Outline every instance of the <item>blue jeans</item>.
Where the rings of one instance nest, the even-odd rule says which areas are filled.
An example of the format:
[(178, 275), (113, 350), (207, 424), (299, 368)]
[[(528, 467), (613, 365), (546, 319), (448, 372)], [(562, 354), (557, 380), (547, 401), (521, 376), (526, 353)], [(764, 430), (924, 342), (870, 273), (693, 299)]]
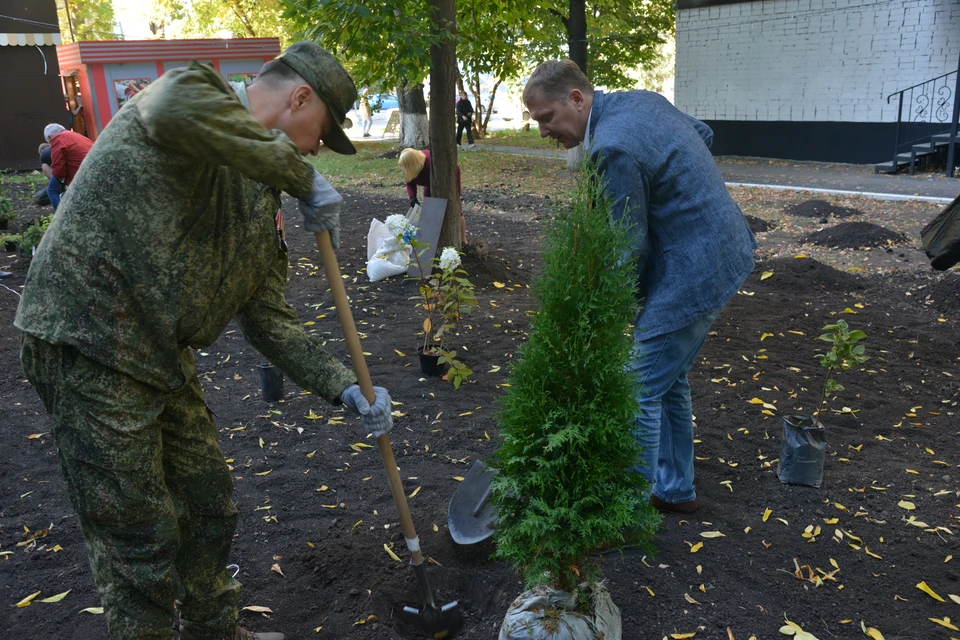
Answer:
[(643, 451), (640, 456), (643, 465), (633, 469), (644, 475), (653, 487), (652, 492), (667, 503), (678, 503), (693, 500), (696, 496), (694, 484), (694, 454), (692, 410), (688, 372), (694, 364), (713, 322), (719, 314), (718, 310), (708, 316), (681, 329), (648, 339), (635, 341), (631, 366), (640, 380), (639, 413), (636, 419), (634, 434)]
[(51, 177), (47, 189), (47, 193), (54, 210), (55, 212), (65, 190), (65, 187), (62, 182), (55, 177)]

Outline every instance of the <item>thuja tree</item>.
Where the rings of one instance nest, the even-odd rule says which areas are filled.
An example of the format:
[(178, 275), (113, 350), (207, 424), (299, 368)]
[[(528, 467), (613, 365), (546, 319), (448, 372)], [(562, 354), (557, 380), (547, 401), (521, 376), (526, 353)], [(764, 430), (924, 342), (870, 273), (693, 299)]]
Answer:
[(492, 461), (499, 472), (493, 482), (493, 502), (497, 511), (496, 555), (512, 562), (529, 586), (544, 584), (572, 592), (579, 583), (595, 579), (595, 568), (585, 562), (590, 551), (623, 545), (627, 532), (630, 544), (645, 544), (655, 531), (660, 518), (645, 498), (648, 483), (630, 468), (638, 463), (639, 448), (632, 435), (638, 383), (628, 366), (632, 345), (629, 329), (638, 309), (634, 296), (635, 262), (627, 257), (631, 230), (610, 217), (610, 206), (594, 166), (583, 164), (575, 200), (570, 210), (558, 210), (547, 227), (542, 273), (533, 290), (540, 309), (534, 316), (528, 342), (522, 346), (509, 376), (509, 388), (498, 413), (502, 442)]

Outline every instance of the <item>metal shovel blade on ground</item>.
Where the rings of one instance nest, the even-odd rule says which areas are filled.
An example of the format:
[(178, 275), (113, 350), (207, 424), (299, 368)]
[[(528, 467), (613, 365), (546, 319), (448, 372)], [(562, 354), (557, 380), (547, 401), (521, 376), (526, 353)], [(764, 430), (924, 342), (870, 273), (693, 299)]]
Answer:
[(487, 539), (494, 533), (497, 521), (493, 506), (489, 501), (491, 493), (491, 480), (497, 474), (497, 470), (486, 466), (482, 461), (476, 460), (451, 498), (448, 510), (448, 528), (455, 542), (462, 545), (474, 544)]
[[(435, 602), (428, 580), (424, 560), (388, 436), (384, 434), (377, 438), (377, 445), (381, 455), (408, 548), (411, 553), (410, 563), (415, 572), (421, 608), (403, 607), (403, 617), (433, 640), (453, 640), (463, 628), (464, 621), (457, 600), (438, 608)], [(373, 387), (347, 297), (329, 232), (315, 233), (328, 283), (332, 292), (339, 321), (342, 328), (353, 368), (363, 394), (372, 405), (375, 399)]]

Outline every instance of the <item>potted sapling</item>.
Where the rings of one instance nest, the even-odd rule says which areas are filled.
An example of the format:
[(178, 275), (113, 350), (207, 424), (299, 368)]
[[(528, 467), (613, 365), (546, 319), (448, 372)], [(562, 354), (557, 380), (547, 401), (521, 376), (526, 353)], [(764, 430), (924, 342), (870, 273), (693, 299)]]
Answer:
[(0, 237), (0, 243), (2, 243), (5, 251), (10, 252), (16, 251), (21, 238), (19, 234), (6, 234)]
[(457, 353), (452, 347), (452, 340), (464, 315), (468, 314), (477, 304), (474, 288), (462, 266), (459, 252), (453, 247), (445, 247), (440, 255), (428, 263), (421, 262), (428, 244), (417, 239), (418, 228), (408, 222), (406, 226), (398, 236), (398, 240), (411, 247), (411, 263), (416, 265), (420, 275), (418, 307), (424, 312), (423, 329), (423, 344), (417, 348), (421, 370), (425, 375), (442, 376), (458, 389), (464, 380), (472, 374), (472, 370), (456, 357)]
[(0, 230), (7, 230), (10, 221), (15, 219), (17, 215), (12, 202), (9, 198), (2, 194), (0, 194)]
[(851, 331), (847, 323), (842, 319), (833, 324), (826, 325), (817, 339), (832, 345), (826, 353), (816, 355), (820, 365), (826, 369), (826, 377), (817, 407), (812, 415), (789, 415), (783, 417), (784, 431), (779, 462), (778, 475), (780, 482), (815, 487), (820, 487), (822, 483), (826, 443), (825, 430), (820, 418), (831, 397), (844, 389), (834, 378), (836, 374), (864, 363), (867, 359), (864, 344), (857, 344), (867, 336), (862, 330)]
[(528, 342), (520, 347), (498, 415), (502, 440), (491, 461), (498, 472), (491, 480), (491, 501), (497, 516), (496, 555), (511, 562), (521, 574), (527, 590), (516, 598), (506, 613), (499, 635), (500, 640), (528, 640), (544, 638), (619, 640), (622, 636), (620, 614), (604, 585), (595, 551), (622, 548), (625, 544), (647, 546), (661, 518), (648, 501), (649, 484), (636, 470), (641, 450), (633, 435), (639, 382), (629, 366), (633, 343), (629, 328), (639, 309), (634, 296), (636, 262), (628, 258), (631, 232), (622, 222), (611, 220), (611, 206), (589, 161), (582, 168), (572, 209), (559, 208), (548, 221), (541, 273), (533, 289), (539, 308), (533, 317)]

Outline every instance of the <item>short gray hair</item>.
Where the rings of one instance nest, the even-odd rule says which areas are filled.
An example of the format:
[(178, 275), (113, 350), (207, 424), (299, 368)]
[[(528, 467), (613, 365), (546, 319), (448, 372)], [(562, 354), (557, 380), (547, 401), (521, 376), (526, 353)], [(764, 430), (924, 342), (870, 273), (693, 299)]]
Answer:
[(45, 140), (49, 143), (54, 136), (67, 130), (61, 125), (56, 123), (52, 123), (47, 125), (44, 129), (44, 136)]
[(549, 60), (542, 63), (534, 70), (526, 84), (523, 93), (523, 102), (527, 103), (537, 92), (542, 93), (546, 99), (555, 102), (565, 103), (570, 91), (577, 88), (585, 95), (593, 95), (594, 87), (576, 63), (571, 60), (565, 60)]

